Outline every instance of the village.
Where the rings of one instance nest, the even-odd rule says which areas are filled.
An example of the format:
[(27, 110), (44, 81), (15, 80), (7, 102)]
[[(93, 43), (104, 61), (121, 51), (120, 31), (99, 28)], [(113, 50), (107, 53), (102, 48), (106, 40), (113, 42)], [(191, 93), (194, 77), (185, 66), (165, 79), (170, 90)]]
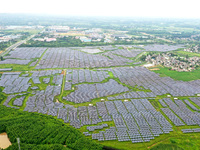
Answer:
[(150, 63), (155, 66), (158, 65), (162, 65), (176, 71), (181, 72), (188, 72), (196, 69), (200, 64), (200, 58), (198, 57), (179, 57), (175, 55), (171, 54), (173, 53), (167, 52), (169, 53), (163, 53), (148, 55), (147, 56), (145, 60), (148, 63)]
[(184, 51), (189, 52), (200, 53), (200, 49), (199, 45), (194, 45), (196, 46), (191, 45), (189, 46), (187, 47), (189, 48), (185, 48)]
[(48, 42), (53, 42), (58, 40), (59, 38), (68, 37), (70, 36), (80, 40), (81, 42), (86, 43), (93, 42), (97, 42), (112, 43), (116, 41), (120, 41), (129, 42), (136, 40), (140, 40), (142, 39), (147, 40), (151, 37), (149, 36), (140, 36), (134, 35), (136, 36), (130, 35), (129, 36), (128, 31), (119, 31), (110, 29), (94, 28), (86, 28), (78, 27), (80, 28), (75, 27), (63, 26), (47, 26), (44, 32), (41, 33), (46, 36), (42, 36), (42, 34), (40, 34), (32, 40), (35, 40), (33, 41)]

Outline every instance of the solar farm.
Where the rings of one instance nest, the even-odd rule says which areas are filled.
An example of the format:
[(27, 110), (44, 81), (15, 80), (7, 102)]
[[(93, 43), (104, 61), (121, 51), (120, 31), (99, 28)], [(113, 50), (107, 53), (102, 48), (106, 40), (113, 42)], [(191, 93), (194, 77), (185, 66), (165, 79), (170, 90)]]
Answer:
[(169, 77), (162, 77), (158, 74), (147, 69), (133, 59), (145, 51), (161, 51), (163, 52), (175, 50), (184, 46), (182, 45), (171, 46), (167, 45), (127, 46), (121, 49), (121, 45), (111, 46), (87, 47), (82, 48), (78, 47), (58, 48), (31, 48), (25, 47), (21, 48), (17, 48), (9, 53), (0, 64), (5, 69), (5, 64), (9, 67), (16, 65), (26, 66), (27, 70), (14, 69), (14, 70), (9, 69), (1, 72), (0, 84), (2, 91), (8, 97), (1, 103), (6, 106), (25, 111), (39, 113), (53, 116), (58, 119), (62, 119), (65, 123), (78, 129), (88, 138), (102, 142), (110, 141), (129, 142), (133, 144), (140, 143), (147, 143), (155, 140), (164, 135), (170, 135), (179, 129), (182, 134), (200, 133), (200, 80), (186, 81), (175, 80)]

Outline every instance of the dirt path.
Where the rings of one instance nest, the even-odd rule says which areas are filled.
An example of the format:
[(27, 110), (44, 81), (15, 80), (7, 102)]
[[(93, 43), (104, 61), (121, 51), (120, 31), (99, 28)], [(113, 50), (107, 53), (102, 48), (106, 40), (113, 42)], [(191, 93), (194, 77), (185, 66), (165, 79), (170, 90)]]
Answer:
[(66, 79), (66, 70), (63, 70), (61, 74), (63, 74), (63, 79), (61, 91), (61, 94), (62, 96), (64, 91)]
[(149, 149), (158, 144), (159, 143), (160, 143), (168, 139), (170, 137), (167, 138), (157, 142), (147, 148)]
[(11, 145), (11, 141), (10, 143), (8, 136), (7, 137), (7, 133), (1, 133), (0, 136), (0, 150), (1, 148), (5, 149)]

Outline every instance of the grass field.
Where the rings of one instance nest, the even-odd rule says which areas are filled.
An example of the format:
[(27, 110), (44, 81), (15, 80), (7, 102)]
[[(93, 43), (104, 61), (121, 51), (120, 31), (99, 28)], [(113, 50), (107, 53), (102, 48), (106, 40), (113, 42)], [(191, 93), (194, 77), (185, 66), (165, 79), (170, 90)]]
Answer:
[(200, 54), (199, 53), (195, 53), (183, 51), (176, 51), (172, 52), (174, 53), (181, 56), (186, 57), (187, 54), (189, 57), (194, 57), (195, 56), (200, 57)]
[(165, 77), (168, 76), (176, 80), (189, 81), (196, 80), (200, 79), (200, 69), (195, 70), (190, 72), (181, 72), (170, 70), (168, 69), (170, 68), (160, 66), (158, 67), (156, 67), (153, 69), (157, 68), (160, 70), (151, 70), (155, 72), (155, 73), (159, 73), (161, 77)]
[(149, 142), (145, 143), (137, 143), (133, 144), (132, 142), (124, 142), (110, 141), (98, 142), (101, 144), (106, 146), (111, 147), (122, 150), (149, 150), (147, 149), (156, 150), (199, 150), (200, 148), (200, 142), (199, 144), (200, 138), (200, 133), (190, 134), (177, 133), (175, 131), (169, 134), (159, 136)]

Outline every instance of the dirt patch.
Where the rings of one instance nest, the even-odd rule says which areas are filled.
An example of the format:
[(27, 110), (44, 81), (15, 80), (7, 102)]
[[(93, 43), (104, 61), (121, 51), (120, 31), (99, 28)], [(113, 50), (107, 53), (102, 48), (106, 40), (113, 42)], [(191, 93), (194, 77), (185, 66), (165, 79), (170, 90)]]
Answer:
[(1, 148), (5, 149), (11, 145), (11, 143), (7, 135), (7, 133), (1, 133), (0, 136), (0, 150)]
[(152, 71), (155, 70), (161, 70), (158, 68), (151, 68), (153, 69), (148, 69)]
[(64, 75), (65, 71), (63, 69), (61, 73), (62, 74)]

